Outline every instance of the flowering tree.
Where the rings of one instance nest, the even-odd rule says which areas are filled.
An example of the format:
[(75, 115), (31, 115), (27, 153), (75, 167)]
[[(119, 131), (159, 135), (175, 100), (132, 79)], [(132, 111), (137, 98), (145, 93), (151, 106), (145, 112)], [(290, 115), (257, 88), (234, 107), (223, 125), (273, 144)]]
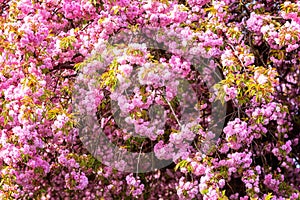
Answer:
[[(205, 0), (169, 1), (165, 0), (143, 1), (116, 0), (112, 1), (70, 0), (0, 0), (0, 152), (0, 199), (197, 199), (300, 199), (300, 155), (299, 142), (300, 112), (300, 62), (300, 1), (271, 1), (267, 0), (251, 1), (218, 0), (212, 1)], [(156, 160), (172, 160), (167, 166), (155, 167), (141, 164), (137, 166), (146, 168), (142, 174), (140, 169), (124, 170), (133, 164), (125, 160), (110, 165), (102, 161), (113, 156), (110, 150), (98, 158), (87, 143), (81, 133), (86, 130), (80, 124), (75, 111), (76, 106), (83, 113), (94, 113), (105, 135), (111, 142), (125, 151), (144, 153), (153, 151)], [(146, 41), (127, 38), (125, 47), (120, 45), (117, 53), (109, 50), (116, 46), (108, 42), (120, 33), (133, 33), (137, 30), (141, 30)], [(214, 102), (220, 102), (226, 115), (216, 120)], [(133, 88), (129, 95), (124, 93), (133, 77), (143, 83)], [(197, 55), (209, 60), (205, 68), (197, 67), (199, 63), (194, 61)], [(92, 142), (98, 134), (93, 129), (84, 134)], [(146, 45), (151, 39), (155, 39), (157, 44), (163, 44), (165, 48)], [(153, 103), (165, 109), (150, 114)], [(97, 70), (102, 70), (98, 78), (90, 76)], [(105, 149), (106, 145), (99, 142), (97, 150)], [(221, 119), (221, 127), (210, 128), (210, 124), (218, 124)], [(134, 137), (133, 131), (145, 137)], [(192, 106), (185, 108), (186, 102), (192, 102)], [(80, 101), (74, 104), (74, 96)], [(161, 118), (165, 120), (161, 127)]]

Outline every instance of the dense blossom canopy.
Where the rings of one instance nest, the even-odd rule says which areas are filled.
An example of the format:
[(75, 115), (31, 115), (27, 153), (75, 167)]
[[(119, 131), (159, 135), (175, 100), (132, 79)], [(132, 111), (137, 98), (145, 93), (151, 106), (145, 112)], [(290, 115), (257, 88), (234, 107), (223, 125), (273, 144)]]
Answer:
[[(299, 144), (300, 132), (300, 1), (242, 0), (111, 0), (0, 0), (0, 199), (210, 199), (300, 199), (300, 148)], [(89, 74), (99, 66), (105, 71), (96, 83), (89, 82), (90, 96), (83, 97), (83, 107), (90, 112), (96, 113), (105, 133), (114, 144), (133, 152), (148, 152), (153, 150), (157, 159), (165, 160), (172, 159), (171, 165), (145, 173), (123, 172), (101, 162), (83, 144), (72, 98), (78, 90), (76, 81), (92, 80), (82, 78), (84, 74)], [(169, 47), (164, 50), (135, 43), (123, 47), (123, 53), (116, 54), (109, 64), (104, 65), (100, 49), (106, 48), (108, 39), (122, 32), (137, 30), (159, 30), (165, 33), (155, 39)], [(200, 114), (186, 125), (181, 125), (181, 104), (176, 86), (180, 84), (174, 80), (174, 74), (186, 80), (197, 93), (197, 108)], [(221, 102), (226, 113), (219, 136), (214, 144), (204, 148), (203, 141), (212, 139), (219, 129), (209, 129), (208, 122), (219, 123), (212, 118), (213, 102)], [(111, 110), (113, 99), (119, 107), (119, 112), (130, 116), (125, 120), (144, 138), (132, 136), (125, 126), (119, 128)], [(186, 43), (194, 48), (183, 50), (210, 60), (204, 70), (197, 70), (192, 61), (185, 58), (178, 47), (178, 43), (184, 47)], [(160, 113), (166, 120), (164, 127), (149, 123), (148, 111), (152, 103), (164, 107), (164, 113)], [(136, 77), (146, 77), (142, 86), (134, 88), (130, 96), (116, 92), (131, 78), (134, 71), (139, 73)], [(207, 83), (210, 78), (217, 80), (211, 91)], [(131, 163), (120, 161), (119, 166), (125, 168)], [(173, 35), (178, 37), (173, 41), (163, 41)], [(205, 76), (206, 71), (216, 72), (214, 76)], [(166, 85), (160, 80), (171, 81), (171, 85)], [(183, 91), (182, 95), (187, 96), (190, 92)], [(154, 63), (161, 68), (151, 67)], [(198, 149), (209, 148), (204, 152)]]

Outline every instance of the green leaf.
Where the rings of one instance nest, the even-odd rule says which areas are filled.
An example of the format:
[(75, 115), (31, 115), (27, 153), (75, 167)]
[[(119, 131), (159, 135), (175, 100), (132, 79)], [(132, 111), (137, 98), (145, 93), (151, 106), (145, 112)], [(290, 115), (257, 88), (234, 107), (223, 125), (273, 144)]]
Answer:
[(47, 68), (43, 68), (45, 69), (41, 69), (42, 73), (45, 74), (49, 73), (51, 71)]
[(203, 189), (205, 190), (201, 190), (200, 193), (203, 195), (207, 194), (209, 190), (207, 189)]
[(265, 200), (271, 200), (273, 196), (272, 193), (268, 193), (268, 194), (265, 198)]
[(175, 167), (175, 171), (176, 171), (180, 168), (186, 167), (188, 163), (188, 161), (184, 160), (180, 161)]

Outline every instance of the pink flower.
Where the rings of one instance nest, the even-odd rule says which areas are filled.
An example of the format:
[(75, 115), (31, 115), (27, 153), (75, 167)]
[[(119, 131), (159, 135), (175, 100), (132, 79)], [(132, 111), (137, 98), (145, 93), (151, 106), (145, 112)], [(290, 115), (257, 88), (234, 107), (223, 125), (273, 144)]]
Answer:
[(131, 73), (133, 69), (134, 68), (130, 65), (126, 64), (125, 65), (121, 65), (118, 67), (120, 71), (121, 70), (126, 76), (129, 76)]
[(227, 85), (224, 85), (223, 88), (226, 94), (225, 99), (225, 101), (230, 101), (228, 100), (233, 99), (237, 96), (237, 92), (236, 88), (232, 87), (228, 87)]
[(218, 182), (221, 189), (222, 188), (225, 186), (225, 180), (224, 179), (220, 179), (222, 180), (218, 180), (220, 181)]

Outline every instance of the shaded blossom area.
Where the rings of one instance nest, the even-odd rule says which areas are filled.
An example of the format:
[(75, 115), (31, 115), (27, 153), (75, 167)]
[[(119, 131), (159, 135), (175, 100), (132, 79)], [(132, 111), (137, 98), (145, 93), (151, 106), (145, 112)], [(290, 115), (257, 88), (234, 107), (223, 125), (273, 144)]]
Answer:
[[(213, 199), (268, 200), (300, 200), (300, 60), (300, 1), (242, 0), (111, 0), (0, 0), (0, 199), (86, 199)], [(102, 162), (84, 144), (80, 134), (83, 129), (79, 124), (74, 109), (74, 94), (87, 91), (78, 89), (77, 80), (82, 81), (89, 90), (87, 96), (80, 96), (82, 112), (94, 113), (105, 134), (112, 143), (127, 151), (145, 153), (152, 151), (157, 160), (171, 160), (171, 164), (142, 173), (120, 171)], [(158, 30), (163, 34), (150, 35), (149, 31), (142, 33), (165, 47), (160, 48), (138, 43), (133, 39), (111, 58), (101, 56), (105, 49), (113, 48), (108, 43), (111, 38), (121, 33), (131, 33), (138, 30)], [(130, 87), (126, 84), (133, 76), (143, 84), (132, 89), (130, 94), (116, 92)], [(214, 102), (219, 102), (226, 115), (216, 120)], [(192, 109), (197, 110), (197, 115), (190, 116), (182, 114), (181, 109)], [(88, 77), (98, 69), (104, 70), (96, 81)], [(178, 81), (178, 77), (185, 80), (193, 88), (188, 90)], [(131, 164), (121, 159), (117, 164), (123, 170)], [(153, 104), (159, 105), (163, 112), (149, 111)], [(121, 127), (117, 115), (128, 116)], [(217, 124), (223, 121), (218, 128), (210, 129), (209, 124)], [(197, 67), (200, 55), (205, 68)], [(195, 102), (192, 106), (185, 108), (186, 102)], [(144, 137), (134, 137), (133, 130)], [(160, 126), (160, 119), (165, 119), (164, 126)], [(92, 141), (96, 136), (91, 134), (88, 138)], [(197, 98), (193, 98), (190, 91), (194, 91)], [(106, 157), (113, 156), (111, 151)], [(186, 124), (181, 123), (186, 118)], [(152, 166), (143, 166), (148, 169)]]

